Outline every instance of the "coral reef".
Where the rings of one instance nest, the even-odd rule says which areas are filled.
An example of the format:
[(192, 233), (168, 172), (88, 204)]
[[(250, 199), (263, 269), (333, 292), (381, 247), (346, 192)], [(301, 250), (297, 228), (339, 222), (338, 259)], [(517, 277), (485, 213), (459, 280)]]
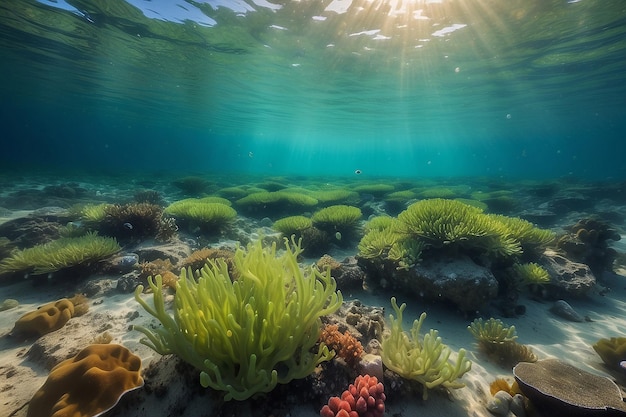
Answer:
[(123, 394), (129, 391), (143, 386), (143, 380), (139, 373), (141, 366), (141, 359), (122, 346), (113, 344), (93, 344), (85, 348), (73, 358), (63, 361), (52, 369), (45, 383), (35, 394), (29, 404), (27, 417), (42, 417), (65, 416), (88, 417), (100, 415), (115, 406)]
[(386, 397), (383, 384), (374, 376), (364, 375), (360, 375), (355, 380), (343, 393), (341, 397), (330, 397), (328, 404), (323, 406), (320, 412), (320, 417), (383, 417), (385, 410), (385, 404)]
[(330, 349), (335, 351), (336, 357), (340, 357), (345, 361), (347, 365), (354, 368), (360, 360), (363, 354), (363, 347), (359, 341), (347, 331), (342, 334), (339, 330), (337, 324), (327, 324), (322, 330), (319, 339), (322, 342)]
[(419, 332), (426, 317), (426, 313), (422, 313), (419, 319), (414, 321), (413, 326), (409, 335), (402, 330), (402, 312), (407, 307), (404, 303), (398, 308), (395, 297), (391, 297), (391, 303), (397, 317), (390, 316), (391, 331), (389, 336), (383, 338), (381, 355), (385, 366), (402, 377), (417, 381), (423, 385), (423, 399), (426, 400), (428, 396), (428, 390), (440, 386), (451, 389), (461, 388), (466, 385), (457, 380), (471, 369), (472, 362), (466, 358), (466, 349), (460, 349), (457, 356), (456, 361), (449, 360), (452, 351), (447, 345), (443, 344), (442, 339), (438, 335), (438, 331), (432, 329), (420, 340)]
[(0, 262), (0, 274), (19, 271), (38, 275), (51, 273), (66, 268), (78, 266), (85, 266), (104, 259), (112, 255), (121, 249), (117, 242), (114, 238), (98, 236), (94, 233), (88, 233), (83, 236), (75, 238), (63, 238), (22, 250), (12, 252), (9, 257)]
[(153, 330), (139, 326), (133, 327), (145, 335), (142, 342), (161, 354), (175, 354), (201, 371), (200, 378), (201, 385), (225, 392), (225, 399), (244, 400), (259, 392), (269, 392), (279, 383), (283, 384), (309, 375), (319, 363), (333, 358), (327, 346), (320, 344), (316, 352), (310, 351), (317, 343), (321, 328), (321, 316), (335, 312), (342, 303), (341, 293), (337, 291), (335, 282), (328, 272), (321, 272), (310, 266), (301, 271), (296, 258), (303, 251), (298, 243), (285, 240), (286, 251), (278, 257), (276, 245), (264, 249), (260, 241), (248, 246), (247, 251), (238, 246), (234, 256), (234, 263), (239, 276), (232, 281), (225, 262), (219, 259), (210, 261), (196, 276), (190, 269), (182, 271), (174, 301), (174, 317), (166, 312), (161, 278), (149, 279), (149, 284), (154, 294), (151, 307), (141, 296), (142, 285), (135, 290), (135, 298), (147, 312), (159, 320), (163, 326)]

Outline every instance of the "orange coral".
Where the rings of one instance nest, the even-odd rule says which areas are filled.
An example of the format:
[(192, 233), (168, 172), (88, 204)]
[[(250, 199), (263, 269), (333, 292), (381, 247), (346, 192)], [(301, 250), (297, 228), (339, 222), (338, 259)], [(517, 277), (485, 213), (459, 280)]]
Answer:
[(234, 252), (228, 250), (209, 248), (204, 248), (193, 252), (189, 257), (188, 257), (181, 262), (180, 266), (183, 268), (190, 268), (194, 271), (201, 269), (210, 260), (222, 259), (227, 264), (230, 277), (234, 279), (239, 275), (234, 266), (233, 260), (234, 256)]
[(331, 349), (335, 351), (338, 356), (345, 360), (345, 361), (349, 366), (354, 367), (363, 354), (363, 348), (360, 342), (347, 331), (340, 333), (337, 325), (333, 324), (329, 324), (325, 326), (320, 335), (320, 340), (326, 344)]
[(141, 359), (122, 346), (113, 344), (93, 344), (84, 349), (73, 358), (63, 361), (53, 368), (43, 386), (38, 390), (30, 401), (27, 417), (45, 417), (60, 416), (89, 417), (101, 414), (115, 406), (122, 395), (126, 392), (143, 386), (143, 380), (139, 372), (141, 365)]
[(317, 268), (321, 271), (324, 271), (328, 266), (330, 269), (332, 273), (336, 272), (342, 266), (340, 262), (339, 262), (329, 255), (325, 253), (316, 263)]
[(74, 316), (74, 304), (69, 300), (64, 298), (57, 301), (46, 304), (33, 311), (26, 313), (16, 321), (13, 329), (13, 333), (28, 335), (33, 335), (40, 336), (62, 328), (70, 318)]

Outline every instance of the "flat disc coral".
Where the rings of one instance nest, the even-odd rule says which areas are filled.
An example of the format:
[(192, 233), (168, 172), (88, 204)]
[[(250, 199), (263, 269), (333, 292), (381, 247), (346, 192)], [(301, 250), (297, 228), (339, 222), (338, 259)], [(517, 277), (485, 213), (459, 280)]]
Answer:
[(513, 368), (514, 376), (522, 392), (530, 399), (534, 406), (550, 415), (586, 416), (605, 415), (626, 415), (626, 410), (619, 387), (608, 378), (589, 373), (556, 359), (549, 359), (531, 363), (521, 362)]
[(139, 373), (141, 365), (141, 359), (122, 346), (114, 344), (94, 344), (85, 348), (73, 358), (63, 361), (53, 368), (43, 386), (38, 390), (30, 401), (27, 417), (54, 417), (59, 416), (92, 417), (98, 416), (114, 407), (124, 393), (143, 386), (143, 380)]

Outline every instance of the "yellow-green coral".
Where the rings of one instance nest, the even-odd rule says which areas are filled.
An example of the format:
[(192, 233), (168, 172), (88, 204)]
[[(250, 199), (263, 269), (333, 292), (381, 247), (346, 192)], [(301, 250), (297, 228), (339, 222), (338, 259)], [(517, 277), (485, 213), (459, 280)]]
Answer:
[(54, 272), (62, 269), (101, 260), (117, 252), (121, 249), (117, 242), (114, 238), (102, 237), (90, 232), (83, 236), (63, 238), (22, 250), (15, 251), (0, 263), (0, 273), (14, 272), (18, 271), (31, 272), (35, 274), (42, 274)]
[(330, 203), (352, 203), (357, 202), (359, 198), (356, 192), (344, 189), (330, 189), (328, 190), (319, 190), (312, 192), (311, 196), (317, 199), (321, 203), (327, 204)]
[(237, 248), (233, 260), (238, 277), (232, 280), (225, 262), (220, 259), (209, 261), (195, 278), (191, 270), (183, 270), (176, 291), (173, 317), (165, 308), (161, 277), (148, 280), (153, 293), (153, 307), (141, 298), (143, 287), (136, 288), (135, 297), (147, 312), (159, 320), (162, 326), (153, 330), (138, 326), (134, 327), (146, 336), (141, 342), (162, 354), (175, 354), (201, 371), (200, 381), (203, 386), (225, 391), (225, 399), (244, 400), (259, 392), (270, 392), (277, 384), (308, 376), (320, 362), (331, 359), (333, 355), (323, 343), (316, 346), (321, 328), (321, 316), (333, 313), (342, 304), (342, 297), (328, 269), (322, 272), (311, 266), (301, 270), (296, 259), (302, 251), (300, 243), (286, 241), (286, 251), (278, 257), (275, 243), (269, 248), (263, 248), (259, 240), (246, 249)]
[(436, 248), (448, 247), (453, 248), (480, 249), (490, 255), (503, 256), (519, 255), (522, 250), (519, 242), (513, 238), (504, 224), (485, 214), (478, 208), (464, 204), (458, 201), (441, 199), (430, 199), (420, 201), (409, 206), (406, 210), (399, 214), (398, 218), (403, 224), (404, 228), (403, 232), (409, 235), (422, 240), (427, 244)]
[(402, 326), (402, 313), (407, 305), (403, 303), (399, 308), (396, 299), (392, 297), (391, 302), (397, 318), (390, 314), (391, 334), (383, 339), (381, 355), (384, 365), (402, 377), (418, 381), (424, 386), (423, 399), (427, 399), (428, 389), (441, 386), (451, 389), (461, 388), (466, 385), (457, 380), (471, 369), (472, 362), (466, 358), (466, 352), (463, 348), (459, 350), (456, 361), (449, 360), (452, 350), (442, 342), (437, 330), (430, 329), (421, 342), (419, 332), (427, 313), (422, 313), (419, 319), (414, 321), (410, 335), (404, 332)]
[(606, 365), (614, 369), (620, 369), (620, 362), (626, 360), (626, 337), (615, 337), (608, 339), (604, 338), (599, 340), (592, 346), (593, 348), (601, 358)]
[[(221, 228), (226, 226), (237, 216), (237, 212), (228, 204), (223, 204), (220, 202), (208, 202), (204, 199), (195, 199), (191, 198), (174, 202), (165, 209), (165, 213), (181, 219), (185, 219), (202, 228), (213, 230)], [(208, 197), (213, 201), (217, 197)]]
[(513, 341), (517, 338), (515, 326), (506, 327), (501, 320), (492, 318), (484, 322), (481, 317), (473, 321), (468, 327), (468, 329), (476, 339), (478, 341), (486, 341), (492, 343), (500, 343), (509, 341)]
[(549, 283), (551, 279), (548, 271), (536, 263), (531, 262), (529, 263), (521, 264), (517, 263), (512, 266), (512, 269), (516, 279), (523, 285), (545, 284)]
[(322, 209), (314, 213), (311, 218), (313, 225), (323, 230), (332, 231), (348, 231), (354, 229), (362, 216), (361, 210), (357, 207), (342, 205), (334, 205)]
[(93, 205), (89, 204), (84, 206), (79, 210), (81, 219), (87, 222), (97, 223), (103, 220), (107, 214), (106, 211), (110, 204), (102, 203), (103, 204)]
[(293, 234), (301, 232), (301, 231), (312, 227), (312, 221), (308, 217), (302, 216), (290, 216), (278, 220), (273, 224), (273, 228), (278, 231), (282, 233), (286, 236), (290, 236)]
[(517, 337), (515, 326), (506, 326), (501, 320), (492, 318), (484, 322), (480, 318), (473, 321), (468, 327), (468, 329), (476, 339), (478, 347), (489, 359), (505, 367), (511, 367), (520, 362), (537, 362), (537, 357), (530, 347), (516, 342)]
[(251, 208), (261, 208), (269, 206), (289, 205), (299, 207), (312, 207), (318, 204), (318, 200), (312, 197), (303, 194), (285, 191), (270, 191), (257, 192), (250, 194), (236, 201), (239, 206)]

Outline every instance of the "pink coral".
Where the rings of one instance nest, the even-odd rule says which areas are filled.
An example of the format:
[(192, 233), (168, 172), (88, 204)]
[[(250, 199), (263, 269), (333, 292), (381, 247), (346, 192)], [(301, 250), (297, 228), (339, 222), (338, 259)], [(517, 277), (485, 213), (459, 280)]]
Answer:
[(330, 397), (328, 404), (323, 406), (320, 412), (320, 417), (383, 417), (385, 409), (384, 402), (386, 398), (383, 384), (375, 377), (367, 375), (356, 377), (354, 384), (350, 384), (347, 390), (344, 391), (341, 397)]

